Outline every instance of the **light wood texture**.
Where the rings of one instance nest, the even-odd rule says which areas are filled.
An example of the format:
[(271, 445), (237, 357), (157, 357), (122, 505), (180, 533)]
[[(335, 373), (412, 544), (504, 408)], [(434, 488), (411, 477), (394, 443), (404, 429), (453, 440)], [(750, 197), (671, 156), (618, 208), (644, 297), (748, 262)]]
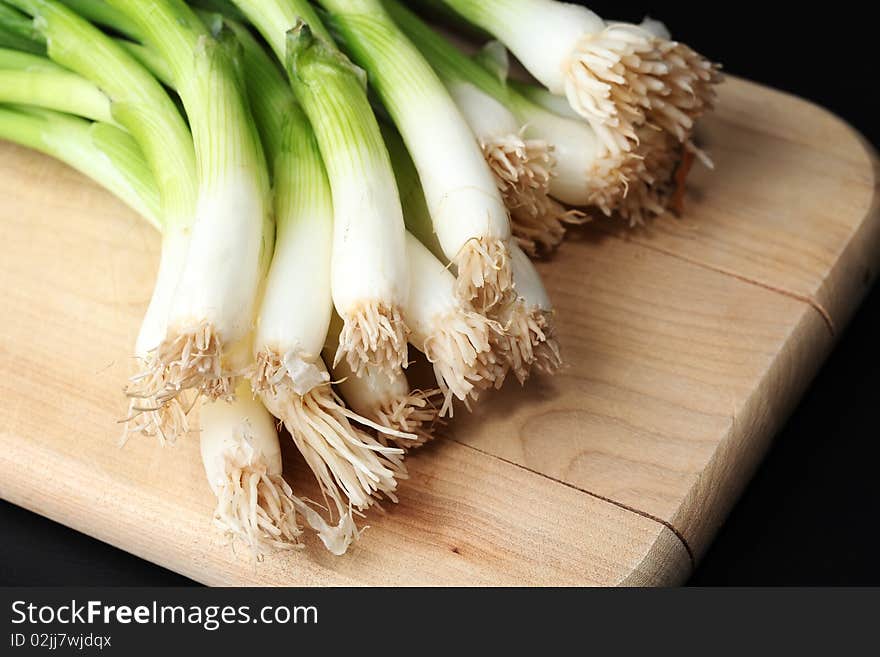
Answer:
[[(121, 450), (115, 446), (125, 405), (120, 389), (132, 366), (128, 355), (150, 292), (159, 239), (127, 209), (80, 176), (49, 159), (5, 143), (0, 144), (0, 286), (0, 369), (0, 496), (208, 584), (529, 584), (550, 585), (675, 584), (687, 578), (778, 429), (834, 343), (823, 310), (839, 330), (856, 308), (880, 262), (880, 228), (873, 157), (849, 127), (808, 103), (736, 79), (724, 84), (720, 112), (702, 130), (718, 166), (715, 174), (696, 173), (683, 219), (665, 218), (631, 234), (606, 221), (573, 235), (551, 261), (540, 265), (558, 309), (559, 332), (569, 367), (554, 379), (536, 378), (523, 389), (512, 387), (480, 404), (475, 415), (457, 414), (448, 438), (413, 455), (399, 504), (371, 517), (361, 543), (344, 558), (331, 557), (312, 544), (300, 552), (270, 557), (255, 568), (247, 554), (234, 554), (210, 527), (211, 499), (193, 437), (171, 450), (137, 439)], [(286, 449), (286, 470), (296, 486), (307, 476), (296, 453)]]

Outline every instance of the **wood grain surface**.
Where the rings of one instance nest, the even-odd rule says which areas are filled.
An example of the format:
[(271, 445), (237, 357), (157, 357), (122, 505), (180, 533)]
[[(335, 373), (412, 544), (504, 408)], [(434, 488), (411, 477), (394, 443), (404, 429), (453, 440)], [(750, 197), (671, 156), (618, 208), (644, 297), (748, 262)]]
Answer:
[[(232, 551), (210, 525), (212, 498), (201, 468), (195, 436), (168, 450), (143, 439), (116, 447), (125, 405), (120, 388), (133, 367), (129, 356), (157, 266), (159, 238), (120, 203), (62, 164), (7, 143), (0, 143), (0, 287), (0, 400), (0, 496), (207, 584), (403, 585), (431, 584), (664, 585), (684, 582), (876, 275), (880, 252), (876, 159), (857, 134), (830, 114), (804, 101), (733, 78), (722, 85), (720, 111), (705, 122), (700, 134), (716, 163), (715, 172), (695, 171), (683, 217), (664, 217), (634, 232), (606, 220), (576, 232), (552, 259), (539, 265), (558, 309), (558, 325), (568, 367), (555, 378), (536, 377), (524, 388), (511, 387), (480, 404), (473, 415), (457, 414), (446, 439), (414, 454), (397, 504), (369, 516), (369, 527), (358, 546), (341, 559), (327, 555), (312, 542), (304, 550), (273, 556), (255, 566), (247, 553)], [(285, 471), (297, 487), (309, 477), (292, 446), (285, 446)]]

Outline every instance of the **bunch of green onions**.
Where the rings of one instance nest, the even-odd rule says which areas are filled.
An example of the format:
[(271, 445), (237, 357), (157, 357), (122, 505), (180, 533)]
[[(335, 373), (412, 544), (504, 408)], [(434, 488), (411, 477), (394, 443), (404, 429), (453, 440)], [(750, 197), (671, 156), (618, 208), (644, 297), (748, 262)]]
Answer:
[[(718, 68), (665, 34), (661, 25), (607, 23), (584, 8), (548, 0), (446, 0), (447, 9), (500, 40), (469, 52), (396, 0), (319, 0), (320, 10), (303, 0), (241, 0), (186, 3), (182, 0), (0, 0), (0, 136), (65, 161), (119, 197), (163, 234), (157, 282), (134, 349), (140, 368), (126, 386), (129, 403), (125, 434), (150, 434), (169, 444), (188, 433), (190, 410), (199, 405), (201, 455), (210, 486), (217, 498), (214, 521), (231, 539), (244, 541), (259, 558), (272, 550), (301, 547), (303, 531), (314, 530), (329, 550), (342, 555), (360, 534), (355, 518), (382, 499), (395, 500), (407, 450), (429, 441), (444, 419), (512, 376), (523, 384), (535, 369), (551, 374), (563, 364), (554, 331), (554, 309), (530, 257), (547, 255), (561, 243), (567, 228), (600, 211), (637, 222), (666, 210), (687, 153), (699, 153), (692, 139), (695, 122), (713, 103)], [(322, 501), (313, 503), (283, 478), (278, 425), (282, 424), (315, 477)], [(431, 385), (415, 388), (406, 370), (418, 351), (434, 370)], [(508, 80), (508, 47), (539, 82)]]

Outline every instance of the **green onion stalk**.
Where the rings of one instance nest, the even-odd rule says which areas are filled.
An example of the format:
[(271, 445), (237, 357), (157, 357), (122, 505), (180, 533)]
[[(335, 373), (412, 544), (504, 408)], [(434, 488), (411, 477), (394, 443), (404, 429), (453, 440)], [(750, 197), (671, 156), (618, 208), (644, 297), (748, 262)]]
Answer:
[[(321, 481), (326, 496), (335, 499), (340, 524), (333, 526), (322, 520), (314, 510), (302, 510), (310, 525), (317, 529), (328, 548), (339, 554), (358, 535), (348, 507), (366, 508), (379, 488), (368, 480), (364, 486), (359, 485), (358, 471), (371, 472), (386, 497), (396, 487), (394, 475), (402, 469), (400, 448), (386, 446), (351, 423), (350, 419), (388, 433), (405, 444), (415, 436), (398, 430), (391, 430), (349, 412), (329, 384), (329, 376), (320, 358), (332, 306), (329, 289), (329, 251), (332, 234), (332, 211), (324, 169), (307, 121), (293, 100), (293, 94), (277, 64), (273, 63), (247, 31), (231, 23), (244, 47), (243, 62), (248, 82), (252, 87), (253, 107), (275, 178), (275, 201), (278, 218), (278, 239), (263, 296), (254, 340), (257, 364), (252, 378), (264, 401), (284, 420), (299, 447)], [(335, 481), (348, 482), (351, 499), (335, 485)], [(290, 280), (309, 279), (311, 285), (290, 285)], [(105, 24), (120, 17), (105, 12), (102, 20)], [(205, 19), (219, 29), (214, 16)], [(123, 32), (118, 22), (109, 26)]]
[(251, 395), (247, 381), (241, 379), (233, 400), (205, 400), (200, 409), (200, 451), (208, 482), (217, 499), (213, 517), (214, 525), (232, 542), (238, 540), (247, 545), (257, 560), (272, 552), (302, 548), (299, 514), (306, 516), (314, 511), (297, 496), (284, 478), (281, 448), (275, 420), (265, 407)]
[(45, 57), (0, 47), (0, 101), (6, 104), (26, 104), (80, 116), (96, 122), (115, 124), (108, 96), (94, 83), (54, 63)]
[(467, 407), (478, 398), (480, 391), (494, 386), (497, 378), (503, 371), (499, 355), (493, 347), (505, 333), (501, 325), (475, 309), (472, 303), (461, 298), (456, 289), (456, 281), (440, 243), (433, 231), (433, 224), (419, 180), (418, 172), (400, 135), (393, 127), (383, 125), (383, 133), (394, 168), (403, 204), (408, 233), (407, 249), (411, 274), (411, 294), (405, 309), (405, 316), (411, 329), (410, 341), (432, 365), (439, 390), (443, 400), (439, 413), (440, 417), (453, 416), (453, 399), (461, 401)]
[[(534, 256), (550, 252), (561, 243), (568, 225), (585, 222), (586, 217), (582, 211), (566, 208), (551, 192), (562, 193), (573, 170), (578, 188), (586, 188), (589, 163), (584, 167), (584, 160), (596, 150), (597, 140), (584, 128), (588, 135), (573, 147), (561, 147), (562, 162), (557, 165), (557, 145), (531, 123), (531, 105), (522, 101), (518, 112), (512, 108), (518, 98), (505, 85), (506, 71), (491, 72), (484, 70), (400, 3), (383, 1), (383, 5), (398, 26), (417, 47), (441, 79), (476, 136), (511, 216), (512, 231), (520, 246)], [(566, 202), (575, 205), (589, 205), (589, 195), (582, 194), (573, 199), (570, 193)]]
[(29, 16), (6, 4), (0, 2), (0, 47), (13, 49), (34, 54), (45, 54), (45, 43), (34, 26)]
[(355, 373), (362, 376), (369, 367), (393, 377), (407, 364), (407, 328), (402, 312), (409, 286), (403, 216), (390, 162), (366, 94), (364, 76), (336, 47), (313, 8), (303, 0), (236, 0), (235, 4), (258, 29), (286, 69), (297, 101), (312, 125), (329, 180), (334, 214), (331, 272), (331, 290), (336, 310), (345, 324), (333, 363), (345, 358)]
[[(359, 535), (351, 512), (365, 510), (379, 497), (394, 499), (398, 478), (406, 476), (402, 448), (387, 444), (388, 436), (405, 444), (416, 436), (352, 412), (331, 386), (330, 375), (321, 357), (332, 315), (331, 266), (334, 215), (331, 190), (317, 140), (281, 69), (244, 27), (230, 23), (243, 47), (243, 62), (253, 107), (272, 172), (277, 230), (274, 253), (258, 314), (254, 345), (256, 365), (252, 377), (253, 388), (269, 410), (284, 424), (319, 483), (324, 498), (331, 503), (329, 523), (314, 510), (306, 518), (330, 551), (341, 555)], [(367, 375), (388, 381), (388, 375), (371, 370)], [(372, 427), (380, 438), (375, 437), (358, 426)]]
[(105, 28), (122, 36), (114, 36), (113, 41), (124, 50), (160, 82), (167, 87), (173, 86), (170, 69), (160, 55), (141, 43), (142, 39), (135, 24), (122, 13), (109, 5), (105, 0), (57, 0), (81, 17), (97, 26)]
[[(493, 137), (500, 132), (496, 126), (522, 126), (524, 139), (548, 143), (554, 161), (548, 184), (549, 196), (567, 205), (598, 210), (607, 215), (616, 213), (633, 224), (665, 210), (664, 195), (680, 154), (674, 139), (661, 131), (643, 128), (639, 145), (631, 151), (613, 153), (606, 149), (594, 130), (560, 98), (537, 86), (508, 80), (507, 50), (499, 42), (490, 42), (476, 57), (469, 57), (396, 0), (383, 0), (383, 4), (399, 26), (412, 40), (444, 81), (482, 141), (491, 144)], [(565, 223), (584, 219), (577, 215), (562, 215), (559, 221), (548, 221), (542, 227), (513, 212), (513, 224), (520, 246), (529, 253), (552, 248), (563, 236)]]
[(245, 373), (252, 360), (250, 347), (261, 286), (272, 252), (274, 235), (268, 170), (239, 69), (239, 46), (232, 34), (222, 28), (213, 33), (182, 0), (110, 0), (107, 4), (125, 16), (146, 45), (166, 63), (189, 120), (196, 161), (197, 192), (190, 241), (171, 304), (165, 337), (154, 351), (147, 392), (173, 398), (190, 389), (211, 399), (233, 399), (238, 377)]
[[(191, 133), (175, 104), (160, 83), (119, 44), (59, 2), (51, 0), (0, 0), (0, 5), (27, 17), (33, 30), (32, 39), (44, 45), (46, 55), (57, 65), (95, 85), (108, 98), (112, 120), (129, 132), (142, 151), (155, 177), (161, 200), (164, 227), (161, 256), (155, 288), (134, 349), (142, 369), (130, 382), (127, 393), (131, 401), (125, 436), (135, 431), (158, 436), (162, 442), (172, 442), (188, 429), (186, 413), (192, 402), (180, 398), (179, 391), (165, 384), (164, 369), (158, 366), (157, 351), (166, 336), (170, 311), (189, 247), (190, 232), (195, 218), (198, 183), (195, 153)], [(49, 108), (60, 109), (61, 98), (53, 100), (43, 97)], [(94, 112), (84, 108), (82, 114)]]
[[(695, 145), (690, 137), (683, 143), (670, 133), (647, 126), (640, 126), (635, 130), (640, 140), (635, 148), (621, 157), (622, 165), (616, 172), (618, 184), (607, 187), (615, 192), (614, 197), (604, 197), (605, 203), (596, 205), (606, 216), (614, 213), (633, 226), (644, 224), (650, 218), (665, 213), (682, 189), (683, 181), (692, 161), (697, 158), (707, 169), (713, 169), (714, 165), (709, 155)], [(580, 118), (563, 99), (548, 92), (545, 88), (534, 84), (512, 81), (509, 85), (549, 113), (553, 113), (567, 122), (576, 121)]]
[(482, 312), (506, 299), (512, 285), (508, 244), (511, 238), (509, 215), (494, 178), (466, 121), (439, 79), (415, 47), (396, 26), (377, 0), (327, 0), (320, 3), (330, 14), (334, 30), (356, 62), (368, 71), (371, 85), (400, 132), (417, 167), (437, 236), (448, 259), (455, 264), (458, 293), (464, 301), (473, 301)]
[[(553, 373), (562, 363), (554, 329), (552, 304), (534, 267), (517, 244), (510, 244), (512, 271), (515, 288), (508, 301), (493, 308), (488, 333), (488, 348), (478, 352), (477, 366), (471, 370), (469, 398), (474, 401), (481, 391), (492, 388), (499, 389), (511, 372), (522, 384), (528, 379), (534, 366), (547, 373)], [(386, 129), (384, 133), (396, 172), (401, 198), (405, 199), (405, 217), (408, 230), (427, 247), (441, 266), (449, 264), (438, 241), (432, 233), (432, 222), (416, 168), (400, 135), (392, 129)], [(442, 286), (437, 284), (432, 294), (442, 298)], [(447, 387), (441, 383), (440, 387), (446, 394), (444, 411), (449, 403)], [(438, 371), (438, 382), (443, 380)], [(429, 356), (437, 369), (438, 364)]]
[(153, 226), (160, 230), (164, 228), (160, 197), (151, 172), (138, 145), (128, 133), (111, 124), (94, 122), (67, 114), (29, 105), (8, 105), (0, 93), (0, 139), (4, 139), (46, 154), (67, 164), (90, 178), (122, 200)]
[(606, 21), (585, 7), (553, 0), (444, 0), (445, 4), (471, 23), (492, 34), (509, 48), (538, 81), (554, 94), (566, 97), (572, 109), (589, 122), (606, 148), (613, 153), (632, 150), (640, 143), (640, 127), (654, 126), (672, 135), (681, 143), (688, 142), (696, 119), (712, 107), (715, 99), (714, 86), (719, 80), (717, 67), (685, 45), (670, 40), (651, 26)]
[[(417, 448), (433, 440), (436, 436), (436, 430), (444, 424), (439, 416), (443, 402), (440, 389), (431, 387), (425, 389), (412, 387), (406, 373), (400, 370), (393, 378), (374, 371), (369, 371), (358, 377), (349, 367), (347, 361), (343, 359), (331, 368), (335, 381), (335, 385), (350, 408), (357, 413), (375, 423), (408, 434), (404, 440), (392, 434), (378, 434), (379, 439), (386, 443), (390, 442), (405, 449)], [(343, 326), (341, 318), (334, 313), (324, 351), (325, 360), (332, 362)]]

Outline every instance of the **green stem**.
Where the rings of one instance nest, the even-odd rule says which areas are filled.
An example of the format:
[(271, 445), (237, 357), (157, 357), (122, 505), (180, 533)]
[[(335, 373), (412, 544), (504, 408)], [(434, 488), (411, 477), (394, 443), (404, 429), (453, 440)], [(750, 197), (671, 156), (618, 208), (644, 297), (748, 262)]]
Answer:
[(307, 0), (233, 0), (235, 4), (247, 17), (263, 36), (272, 49), (279, 61), (285, 62), (287, 47), (286, 34), (301, 21), (307, 24), (313, 33), (329, 44), (333, 43), (332, 36), (322, 23), (314, 9)]
[(282, 70), (244, 26), (231, 21), (226, 21), (243, 47), (243, 63), (253, 110), (268, 158), (274, 180), (273, 184), (278, 243), (282, 241), (291, 219), (304, 218), (295, 208), (332, 208), (332, 200), (324, 166), (316, 139), (306, 115), (299, 106)]
[(0, 23), (0, 47), (5, 48), (13, 49), (24, 52), (36, 54), (45, 54), (46, 49), (45, 44), (40, 41), (27, 38), (7, 30)]
[(227, 32), (214, 37), (197, 15), (180, 0), (111, 0), (108, 4), (124, 14), (134, 25), (148, 47), (157, 53), (168, 66), (174, 85), (184, 104), (195, 144), (199, 179), (202, 185), (219, 183), (246, 171), (253, 175), (255, 185), (268, 190), (268, 179), (259, 137), (255, 128), (235, 60), (237, 45)]
[(83, 18), (97, 25), (109, 28), (135, 41), (140, 41), (140, 36), (137, 25), (120, 12), (103, 0), (58, 0)]
[(283, 142), (284, 125), (289, 114), (293, 114), (307, 123), (302, 111), (296, 104), (296, 100), (280, 64), (267, 53), (246, 27), (239, 23), (227, 19), (226, 24), (234, 33), (242, 47), (242, 58), (248, 94), (267, 157), (271, 164), (279, 154), (279, 148)]
[(22, 52), (13, 48), (0, 47), (0, 70), (10, 70), (64, 73), (66, 69), (56, 64), (47, 58), (45, 54), (37, 54), (26, 52)]
[(0, 107), (0, 137), (46, 154), (62, 161), (92, 179), (122, 200), (161, 231), (163, 226), (159, 195), (153, 176), (138, 146), (129, 134), (112, 125), (97, 123), (47, 110), (23, 107)]
[(0, 0), (0, 27), (6, 34), (16, 38), (23, 42), (45, 46), (45, 39), (35, 27), (27, 14), (17, 10), (8, 4), (6, 4), (6, 0)]
[(131, 133), (141, 148), (154, 174), (162, 196), (163, 213), (171, 222), (190, 222), (194, 215), (198, 183), (192, 137), (176, 106), (157, 80), (111, 38), (55, 0), (4, 0), (30, 15), (34, 26), (47, 41), (49, 58), (97, 84), (110, 99), (113, 118)]
[(162, 59), (160, 55), (150, 48), (138, 43), (124, 39), (116, 39), (117, 43), (155, 77), (167, 87), (172, 88), (173, 84), (172, 72), (166, 62)]
[(485, 93), (492, 96), (501, 103), (513, 109), (519, 104), (530, 102), (512, 89), (502, 80), (462, 52), (397, 0), (382, 0), (382, 4), (394, 21), (418, 48), (421, 53), (441, 78), (447, 83), (461, 81), (475, 85)]
[(62, 71), (32, 70), (16, 70), (0, 69), (0, 102), (10, 104), (25, 104), (77, 115), (96, 121), (114, 123), (109, 99), (97, 86), (76, 74)]
[[(367, 305), (395, 315), (406, 298), (408, 285), (403, 214), (389, 156), (367, 95), (365, 75), (338, 50), (311, 5), (299, 0), (234, 0), (259, 30), (285, 68), (297, 101), (309, 120), (323, 160), (332, 196), (333, 218), (333, 295), (336, 309), (348, 320)], [(401, 322), (394, 330), (403, 330)], [(388, 368), (399, 367), (395, 361)]]
[(288, 33), (288, 47), (287, 68), (297, 97), (316, 131), (328, 168), (337, 170), (342, 175), (353, 175), (376, 162), (386, 167), (393, 177), (391, 165), (374, 115), (366, 94), (364, 73), (355, 66), (334, 46), (314, 35), (308, 25), (302, 24), (299, 29)]
[(465, 19), (442, 0), (411, 0), (407, 4), (418, 6), (420, 14), (424, 15), (430, 22), (442, 25), (476, 41), (487, 41), (493, 38), (490, 33)]
[(126, 38), (114, 38), (114, 41), (155, 77), (165, 85), (169, 87), (173, 86), (172, 74), (168, 65), (156, 52), (142, 44), (142, 38), (137, 25), (122, 12), (111, 6), (104, 0), (59, 0), (65, 5), (84, 18), (93, 23), (123, 35)]

